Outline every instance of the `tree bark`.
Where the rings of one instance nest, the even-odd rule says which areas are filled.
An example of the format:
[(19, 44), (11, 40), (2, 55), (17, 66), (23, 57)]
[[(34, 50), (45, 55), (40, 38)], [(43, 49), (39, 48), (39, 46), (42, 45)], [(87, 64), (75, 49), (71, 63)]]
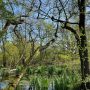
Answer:
[(80, 2), (79, 5), (79, 14), (80, 12), (79, 17), (79, 27), (80, 35), (80, 39), (79, 52), (81, 64), (81, 69), (82, 77), (83, 81), (85, 78), (89, 73), (89, 68), (88, 55), (87, 43), (87, 39), (85, 29), (85, 10), (86, 12), (85, 5), (85, 0), (80, 0), (82, 1), (78, 1)]

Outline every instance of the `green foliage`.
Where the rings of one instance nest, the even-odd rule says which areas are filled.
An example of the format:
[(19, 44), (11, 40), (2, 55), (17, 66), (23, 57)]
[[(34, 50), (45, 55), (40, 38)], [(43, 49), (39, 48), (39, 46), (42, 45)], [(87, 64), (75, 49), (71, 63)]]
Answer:
[(36, 77), (32, 77), (32, 80), (30, 82), (32, 86), (33, 86), (38, 90), (48, 90), (49, 83), (49, 79), (44, 77), (34, 76)]
[(7, 78), (9, 75), (9, 69), (5, 68), (2, 68), (0, 71), (1, 75), (3, 79)]
[(65, 69), (60, 67), (61, 68), (57, 68), (56, 66), (55, 70), (55, 74), (59, 76), (60, 75), (64, 73)]
[(22, 67), (20, 66), (19, 65), (16, 69), (15, 75), (16, 74), (15, 76), (18, 77), (20, 74), (22, 70)]
[[(54, 86), (55, 90), (77, 90), (77, 89), (81, 83), (81, 79), (80, 75), (77, 71), (73, 70), (72, 70), (68, 68), (64, 65), (63, 65), (59, 67), (51, 66), (48, 67), (40, 66), (37, 68), (33, 68), (34, 72), (35, 73), (31, 74), (31, 70), (30, 72), (29, 76), (30, 75), (28, 80), (30, 81), (30, 85), (33, 86), (38, 90), (48, 90), (49, 86), (51, 87), (50, 85), (52, 85), (52, 87)], [(53, 76), (48, 78), (48, 74), (51, 75)], [(30, 70), (32, 69), (28, 69)], [(46, 74), (47, 72), (47, 76)], [(54, 85), (53, 84), (54, 81)]]
[(55, 68), (52, 66), (48, 66), (48, 75), (51, 76), (54, 74)]
[(30, 67), (28, 67), (26, 71), (26, 73), (30, 75), (34, 74), (35, 70)]
[[(81, 83), (81, 78), (79, 73), (73, 70), (71, 70), (65, 66), (62, 65), (61, 67), (56, 67), (52, 66), (48, 67), (44, 66), (46, 67), (42, 66), (41, 67), (39, 66), (38, 68), (36, 67), (37, 68), (33, 67), (35, 68), (32, 67), (28, 68), (27, 71), (26, 75), (24, 75), (24, 76), (21, 80), (18, 86), (19, 89), (27, 86), (28, 85), (34, 88), (36, 88), (36, 90), (48, 90), (48, 88), (52, 88), (52, 87), (56, 89), (54, 90), (77, 90), (77, 89)], [(17, 72), (19, 75), (20, 71), (21, 73), (22, 67), (17, 67)], [(43, 73), (46, 73), (47, 70), (47, 74), (49, 69), (50, 72), (48, 73), (53, 76), (52, 77), (48, 77), (48, 74), (47, 75)], [(6, 75), (4, 70), (5, 77), (7, 74)], [(28, 77), (25, 76), (28, 74)], [(35, 71), (37, 70), (38, 72)], [(44, 72), (41, 72), (42, 71)]]
[[(37, 74), (31, 75), (30, 75), (28, 80), (30, 81), (30, 85), (37, 89), (38, 90), (48, 90), (49, 87), (54, 87), (55, 89), (56, 90), (77, 90), (77, 89), (81, 83), (81, 78), (79, 73), (73, 70), (72, 71), (68, 68), (67, 67), (62, 65), (61, 67), (56, 67), (56, 68), (53, 66), (52, 66), (45, 68), (46, 69), (42, 71), (47, 71), (48, 72), (48, 68), (50, 72), (49, 73), (49, 74), (53, 76), (48, 78), (48, 76), (46, 75), (42, 75), (42, 73), (41, 72)], [(38, 68), (41, 70), (41, 67)], [(36, 69), (38, 69), (37, 67)], [(35, 73), (37, 73), (36, 71)], [(51, 72), (52, 71), (54, 72)]]
[(6, 3), (5, 2), (1, 2), (3, 1), (1, 0), (0, 7), (1, 11), (0, 16), (1, 19), (7, 20), (8, 18), (8, 20), (14, 17), (13, 16), (13, 15), (11, 11), (7, 10), (6, 5), (5, 7)]
[(0, 39), (3, 37), (6, 32), (7, 31), (2, 30), (4, 31), (0, 31)]
[(71, 55), (66, 54), (68, 55), (60, 54), (59, 57), (63, 60), (71, 60)]
[(46, 67), (44, 66), (38, 66), (36, 70), (35, 69), (35, 73), (42, 75), (45, 75), (46, 69)]
[(1, 4), (3, 0), (0, 0), (0, 2)]

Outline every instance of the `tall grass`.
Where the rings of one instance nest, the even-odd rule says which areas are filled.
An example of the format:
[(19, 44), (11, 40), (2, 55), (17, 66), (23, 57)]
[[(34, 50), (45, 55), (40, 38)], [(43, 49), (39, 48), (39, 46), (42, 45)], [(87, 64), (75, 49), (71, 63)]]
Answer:
[(54, 89), (50, 89), (51, 90), (75, 90), (79, 86), (81, 82), (81, 78), (79, 73), (78, 72), (78, 71), (71, 70), (66, 67), (56, 67), (50, 66), (46, 68), (47, 67), (40, 67), (39, 65), (39, 67), (35, 69), (34, 67), (34, 70), (30, 69), (34, 72), (33, 73), (32, 75), (30, 70), (30, 75), (28, 80), (29, 80), (31, 86), (36, 90), (49, 90), (50, 87)]

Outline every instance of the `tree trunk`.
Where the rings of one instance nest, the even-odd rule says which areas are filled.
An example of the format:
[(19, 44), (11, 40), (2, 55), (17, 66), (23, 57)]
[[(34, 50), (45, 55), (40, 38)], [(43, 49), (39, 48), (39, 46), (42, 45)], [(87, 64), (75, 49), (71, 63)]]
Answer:
[(6, 67), (6, 58), (5, 47), (5, 43), (4, 39), (2, 39), (3, 47), (3, 66)]
[[(89, 68), (88, 55), (88, 50), (87, 49), (83, 51), (84, 50), (79, 49), (80, 60), (81, 62), (81, 67), (82, 79), (83, 81), (85, 78), (85, 76), (86, 78), (89, 73)], [(85, 49), (85, 48), (86, 47), (82, 48)]]
[(81, 69), (82, 77), (83, 81), (85, 78), (89, 73), (89, 68), (88, 55), (87, 42), (86, 34), (85, 29), (85, 10), (86, 12), (85, 5), (85, 0), (80, 0), (82, 1), (78, 1), (80, 2), (79, 5), (79, 14), (80, 12), (79, 17), (79, 27), (80, 35), (80, 39), (79, 52), (81, 64)]

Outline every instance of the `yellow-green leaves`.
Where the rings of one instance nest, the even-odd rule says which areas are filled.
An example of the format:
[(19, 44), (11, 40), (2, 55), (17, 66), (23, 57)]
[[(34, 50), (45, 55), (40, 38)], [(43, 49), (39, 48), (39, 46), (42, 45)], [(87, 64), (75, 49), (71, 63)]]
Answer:
[(2, 0), (0, 0), (0, 5), (2, 2)]

